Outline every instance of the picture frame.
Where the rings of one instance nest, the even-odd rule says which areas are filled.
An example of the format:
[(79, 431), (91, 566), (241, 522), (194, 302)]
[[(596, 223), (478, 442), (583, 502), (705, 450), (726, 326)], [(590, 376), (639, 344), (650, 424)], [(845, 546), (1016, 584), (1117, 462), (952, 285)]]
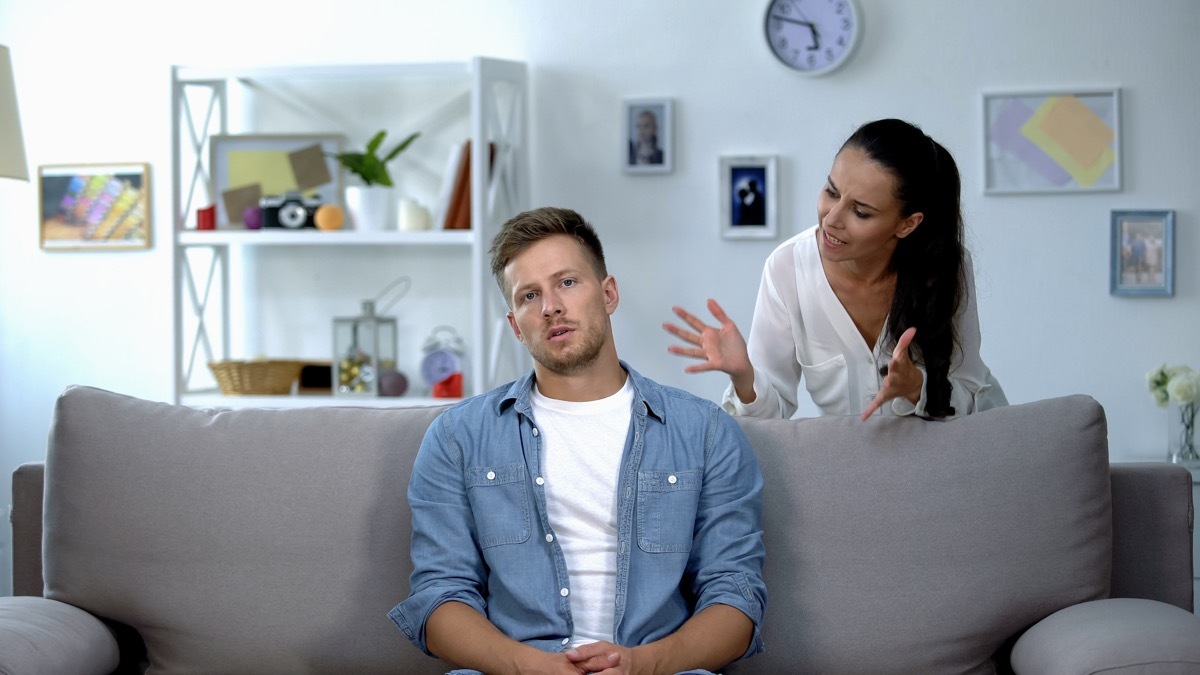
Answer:
[(346, 138), (340, 134), (217, 134), (209, 138), (211, 186), (210, 197), (216, 207), (216, 227), (242, 227), (245, 209), (259, 204), (261, 197), (280, 196), (288, 191), (298, 191), (308, 197), (319, 196), (322, 203), (343, 206), (343, 185), (341, 165), (334, 156), (341, 151)]
[(719, 161), (719, 198), (720, 226), (722, 237), (726, 239), (772, 239), (777, 237), (778, 229), (777, 222), (776, 155), (761, 156), (722, 156)]
[(632, 174), (659, 174), (670, 173), (673, 169), (673, 101), (669, 98), (632, 98), (623, 100), (623, 129), (624, 133), (623, 164), (624, 172)]
[(1174, 220), (1175, 214), (1173, 210), (1112, 210), (1111, 219), (1110, 294), (1118, 296), (1147, 296), (1170, 297), (1174, 295)]
[(104, 163), (100, 164), (68, 164), (40, 165), (38, 171), (40, 248), (44, 250), (124, 250), (149, 248), (152, 238), (149, 163)]
[(990, 195), (1119, 191), (1122, 187), (1121, 166), (1120, 89), (1094, 89), (987, 93), (983, 94), (984, 192)]

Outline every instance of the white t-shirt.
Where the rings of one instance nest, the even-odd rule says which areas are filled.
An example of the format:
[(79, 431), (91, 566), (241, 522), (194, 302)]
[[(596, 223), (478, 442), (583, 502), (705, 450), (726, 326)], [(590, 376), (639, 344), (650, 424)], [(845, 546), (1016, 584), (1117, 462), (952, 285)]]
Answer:
[(533, 416), (539, 430), (542, 444), (542, 471), (549, 523), (563, 553), (570, 581), (569, 601), (575, 629), (569, 647), (600, 641), (612, 641), (615, 611), (616, 561), (618, 545), (617, 492), (620, 467), (632, 415), (633, 387), (627, 376), (624, 386), (613, 395), (596, 401), (571, 402), (545, 398), (534, 385), (532, 396)]

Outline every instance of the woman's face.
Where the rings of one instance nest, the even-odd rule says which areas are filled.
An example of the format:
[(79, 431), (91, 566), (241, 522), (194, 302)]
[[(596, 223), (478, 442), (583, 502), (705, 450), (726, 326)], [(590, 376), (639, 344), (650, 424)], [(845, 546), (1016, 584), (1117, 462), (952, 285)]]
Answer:
[(837, 155), (818, 200), (819, 246), (822, 257), (829, 261), (852, 261), (889, 260), (899, 240), (914, 231), (924, 217), (920, 212), (904, 217), (901, 212), (901, 203), (897, 200), (895, 179), (891, 172), (856, 148), (846, 147)]

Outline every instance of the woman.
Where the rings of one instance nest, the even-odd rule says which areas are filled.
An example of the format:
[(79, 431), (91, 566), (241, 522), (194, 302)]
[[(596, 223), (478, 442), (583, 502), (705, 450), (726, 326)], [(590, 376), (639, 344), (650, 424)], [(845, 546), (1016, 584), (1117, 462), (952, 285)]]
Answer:
[(732, 378), (722, 404), (732, 414), (760, 417), (796, 417), (801, 380), (815, 403), (826, 415), (860, 414), (864, 421), (873, 413), (941, 418), (959, 416), (1007, 403), (1002, 390), (979, 355), (980, 338), (971, 264), (963, 247), (959, 172), (949, 151), (911, 124), (888, 118), (864, 124), (842, 145), (818, 200), (818, 224), (778, 246), (765, 263), (748, 342), (718, 304), (710, 299), (707, 305), (720, 327), (712, 327), (678, 306), (673, 311), (691, 330), (666, 322), (663, 327), (688, 345), (670, 345), (669, 352), (701, 360), (685, 372), (723, 371)]

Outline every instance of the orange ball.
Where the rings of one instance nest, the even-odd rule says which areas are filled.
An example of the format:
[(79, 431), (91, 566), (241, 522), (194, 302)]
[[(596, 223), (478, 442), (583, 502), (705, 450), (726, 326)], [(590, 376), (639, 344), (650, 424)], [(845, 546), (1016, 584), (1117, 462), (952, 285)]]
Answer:
[(344, 214), (341, 208), (332, 204), (326, 204), (318, 207), (314, 215), (314, 221), (317, 228), (321, 230), (337, 230), (342, 227), (344, 220)]

